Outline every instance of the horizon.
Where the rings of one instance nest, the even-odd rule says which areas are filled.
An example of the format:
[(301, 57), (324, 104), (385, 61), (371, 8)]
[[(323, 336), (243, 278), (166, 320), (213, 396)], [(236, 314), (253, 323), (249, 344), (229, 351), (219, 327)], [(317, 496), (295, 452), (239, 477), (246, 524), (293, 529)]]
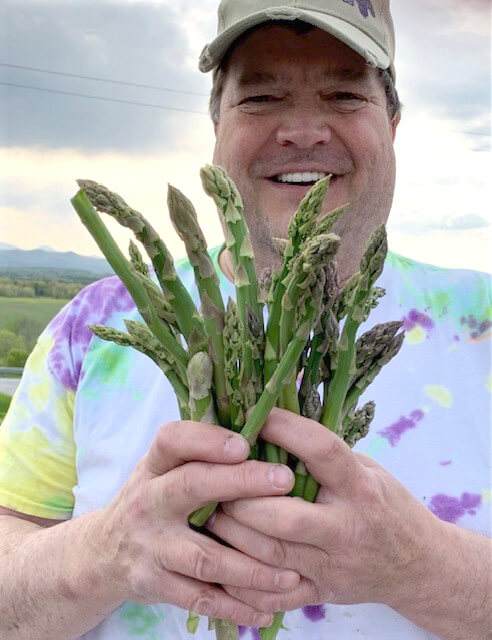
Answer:
[[(175, 259), (186, 255), (166, 213), (164, 186), (168, 182), (180, 188), (195, 204), (209, 247), (219, 244), (223, 238), (215, 206), (202, 191), (198, 170), (212, 158), (213, 129), (206, 111), (211, 75), (197, 72), (197, 59), (203, 45), (214, 37), (217, 0), (103, 0), (84, 2), (77, 0), (56, 7), (50, 0), (7, 0), (0, 11), (9, 35), (0, 45), (0, 194), (0, 240), (26, 251), (43, 245), (95, 258), (99, 250), (73, 210), (69, 201), (77, 189), (74, 179), (83, 176), (104, 183), (143, 213), (165, 239)], [(445, 267), (471, 268), (491, 272), (491, 227), (490, 68), (490, 4), (483, 0), (471, 0), (465, 6), (458, 0), (392, 0), (392, 8), (397, 36), (396, 57), (397, 87), (404, 107), (396, 138), (397, 178), (393, 207), (388, 223), (389, 249), (404, 256)], [(129, 235), (111, 219), (107, 224), (121, 248), (126, 251)], [(130, 24), (137, 37), (127, 39)]]

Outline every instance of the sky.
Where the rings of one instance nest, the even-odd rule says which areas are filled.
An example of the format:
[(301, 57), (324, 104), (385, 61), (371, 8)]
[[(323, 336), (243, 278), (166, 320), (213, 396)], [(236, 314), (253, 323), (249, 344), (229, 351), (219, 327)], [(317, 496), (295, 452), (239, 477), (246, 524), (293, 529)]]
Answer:
[[(57, 250), (98, 256), (98, 248), (71, 208), (70, 199), (77, 191), (76, 178), (96, 179), (121, 195), (152, 222), (177, 258), (185, 252), (169, 221), (165, 203), (167, 182), (181, 189), (194, 202), (210, 247), (222, 242), (222, 233), (214, 206), (202, 191), (198, 169), (211, 160), (214, 133), (206, 110), (211, 77), (197, 70), (198, 53), (215, 35), (217, 0), (3, 0), (0, 7), (0, 241), (28, 250), (45, 244)], [(397, 183), (388, 229), (391, 250), (409, 257), (442, 266), (491, 271), (492, 157), (490, 135), (491, 90), (490, 31), (490, 0), (391, 0), (397, 38), (396, 55), (397, 86), (404, 108), (396, 139)], [(116, 223), (105, 220), (120, 244), (126, 247), (129, 236)]]

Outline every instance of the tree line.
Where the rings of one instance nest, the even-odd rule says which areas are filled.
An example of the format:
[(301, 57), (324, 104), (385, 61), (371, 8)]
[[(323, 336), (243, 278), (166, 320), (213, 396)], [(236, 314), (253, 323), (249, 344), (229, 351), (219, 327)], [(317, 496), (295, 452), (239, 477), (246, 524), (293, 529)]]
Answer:
[(12, 279), (5, 277), (0, 277), (0, 297), (6, 297), (27, 298), (42, 297), (46, 297), (58, 299), (72, 299), (87, 283), (73, 282), (69, 282), (57, 280), (23, 280)]

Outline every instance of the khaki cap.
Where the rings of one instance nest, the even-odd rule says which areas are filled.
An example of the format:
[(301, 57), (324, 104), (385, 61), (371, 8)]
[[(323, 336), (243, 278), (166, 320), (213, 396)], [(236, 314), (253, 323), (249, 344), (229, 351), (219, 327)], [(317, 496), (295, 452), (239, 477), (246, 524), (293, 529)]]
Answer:
[(343, 42), (362, 56), (374, 67), (389, 69), (394, 79), (394, 57), (395, 45), (393, 24), (389, 8), (389, 0), (225, 0), (221, 0), (218, 10), (218, 36), (203, 48), (199, 61), (199, 69), (203, 72), (207, 72), (218, 66), (223, 56), (238, 37), (252, 27), (271, 20), (300, 20), (311, 24), (327, 32)]

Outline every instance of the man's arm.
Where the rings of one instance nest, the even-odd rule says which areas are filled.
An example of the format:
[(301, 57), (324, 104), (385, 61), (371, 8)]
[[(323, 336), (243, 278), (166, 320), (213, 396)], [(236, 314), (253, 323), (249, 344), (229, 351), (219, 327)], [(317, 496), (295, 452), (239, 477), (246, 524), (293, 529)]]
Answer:
[(49, 528), (44, 528), (30, 521), (8, 515), (0, 515), (0, 636), (5, 640), (32, 640), (37, 639), (67, 640), (78, 637), (95, 626), (124, 600), (121, 590), (112, 580), (108, 565), (107, 555), (102, 547), (103, 540), (91, 530), (99, 516), (96, 512)]
[[(0, 639), (7, 640), (68, 640), (82, 634), (96, 625), (123, 601), (132, 600), (143, 603), (167, 603), (215, 618), (228, 619), (242, 625), (268, 626), (273, 617), (226, 594), (217, 584), (247, 587), (269, 592), (283, 592), (298, 585), (299, 575), (293, 571), (284, 571), (221, 545), (187, 526), (189, 514), (205, 504), (244, 497), (285, 495), (293, 486), (293, 474), (287, 467), (248, 459), (249, 447), (244, 438), (218, 426), (187, 421), (167, 423), (159, 430), (150, 448), (113, 501), (104, 508), (48, 528), (10, 515), (0, 515)], [(278, 471), (284, 471), (283, 479), (278, 477)]]
[(440, 536), (435, 539), (435, 544), (421, 560), (421, 571), (413, 576), (409, 581), (406, 598), (401, 597), (387, 603), (394, 609), (417, 625), (447, 640), (492, 640), (492, 548), (491, 541), (483, 536), (443, 521), (438, 521)]

